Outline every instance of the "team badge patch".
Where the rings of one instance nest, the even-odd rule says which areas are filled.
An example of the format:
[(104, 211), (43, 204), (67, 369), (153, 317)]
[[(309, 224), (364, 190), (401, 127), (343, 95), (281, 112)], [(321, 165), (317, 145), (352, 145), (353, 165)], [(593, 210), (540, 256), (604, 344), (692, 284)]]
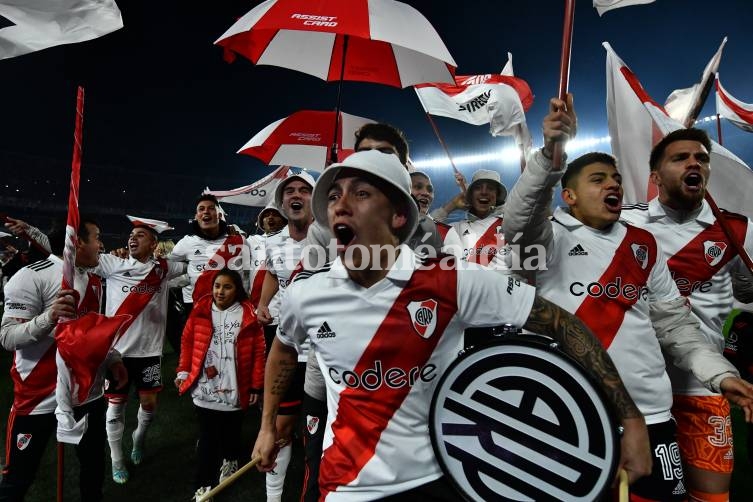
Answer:
[(27, 433), (19, 433), (17, 436), (17, 441), (16, 445), (18, 450), (23, 450), (28, 447), (32, 439), (32, 435)]
[(704, 241), (704, 256), (708, 264), (713, 267), (717, 265), (722, 259), (727, 248), (727, 244), (724, 242), (708, 241)]
[(320, 418), (315, 416), (307, 415), (306, 420), (306, 426), (309, 434), (313, 435), (317, 432), (320, 422)]
[(641, 266), (641, 268), (645, 270), (647, 266), (648, 262), (648, 250), (647, 246), (643, 245), (635, 244), (631, 244), (631, 248), (633, 252), (635, 258)]
[(434, 299), (428, 299), (420, 301), (412, 301), (406, 306), (411, 319), (411, 324), (418, 335), (426, 339), (432, 335), (436, 327), (437, 308), (438, 304)]

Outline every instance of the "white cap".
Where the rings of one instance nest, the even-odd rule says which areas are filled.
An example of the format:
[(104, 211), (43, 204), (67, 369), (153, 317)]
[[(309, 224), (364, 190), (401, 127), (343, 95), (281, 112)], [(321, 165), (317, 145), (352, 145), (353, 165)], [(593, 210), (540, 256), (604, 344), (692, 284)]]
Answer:
[(166, 222), (159, 220), (144, 218), (128, 215), (126, 215), (131, 222), (134, 226), (143, 226), (149, 228), (158, 234), (166, 230), (172, 230), (175, 229)]
[(287, 217), (282, 210), (283, 204), (282, 204), (284, 188), (292, 181), (299, 180), (307, 184), (313, 188), (315, 184), (315, 180), (311, 175), (304, 171), (302, 171), (298, 174), (294, 174), (290, 175), (279, 183), (275, 191), (275, 197), (274, 202), (277, 208), (279, 208), (282, 215), (287, 218)]
[(270, 201), (258, 215), (256, 224), (258, 228), (262, 228), (262, 220), (265, 213), (269, 211), (274, 211), (278, 213), (283, 219), (288, 220), (282, 213), (275, 203), (274, 201)]
[(323, 223), (328, 221), (328, 192), (337, 177), (343, 169), (354, 169), (380, 179), (393, 186), (403, 198), (409, 211), (406, 224), (399, 231), (399, 243), (406, 241), (413, 233), (418, 223), (418, 208), (410, 193), (411, 185), (410, 177), (404, 166), (396, 155), (391, 153), (387, 154), (376, 150), (357, 152), (347, 157), (343, 162), (334, 164), (325, 169), (317, 182), (312, 195), (312, 208), (316, 220)]
[(503, 204), (507, 196), (507, 189), (501, 181), (500, 175), (497, 171), (481, 169), (473, 173), (471, 184), (467, 187), (465, 199), (468, 204), (471, 204), (470, 195), (475, 184), (483, 181), (490, 182), (497, 188), (496, 205), (499, 206)]

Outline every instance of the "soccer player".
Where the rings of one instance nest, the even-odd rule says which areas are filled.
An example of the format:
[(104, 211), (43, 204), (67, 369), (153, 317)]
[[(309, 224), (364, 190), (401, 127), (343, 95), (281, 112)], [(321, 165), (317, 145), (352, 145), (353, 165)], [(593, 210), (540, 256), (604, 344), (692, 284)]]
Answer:
[[(687, 302), (680, 294), (661, 255), (661, 248), (649, 232), (619, 221), (622, 198), (622, 179), (613, 157), (605, 153), (588, 153), (573, 160), (564, 171), (553, 169), (552, 160), (555, 145), (568, 139), (577, 121), (570, 97), (568, 102), (552, 98), (549, 113), (543, 121), (544, 147), (533, 153), (510, 195), (503, 225), (507, 242), (516, 238), (521, 249), (535, 244), (546, 248), (546, 267), (536, 272), (535, 281), (539, 294), (576, 315), (592, 330), (612, 358), (628, 391), (647, 421), (653, 457), (653, 474), (634, 483), (630, 490), (633, 501), (685, 501), (687, 497), (675, 434), (675, 422), (671, 419), (672, 389), (665, 367), (665, 358), (690, 371), (710, 390), (725, 393), (742, 404), (753, 397), (753, 387), (738, 378), (738, 372), (704, 338)], [(553, 219), (549, 219), (553, 189), (562, 177), (562, 198), (568, 207), (555, 209)]]
[[(23, 268), (11, 278), (5, 289), (5, 303), (0, 332), (0, 342), (5, 350), (16, 351), (11, 374), (14, 384), (14, 400), (8, 420), (5, 465), (0, 490), (0, 500), (21, 501), (34, 480), (43, 453), (51, 436), (56, 430), (56, 346), (54, 338), (56, 324), (61, 317), (71, 319), (89, 312), (99, 312), (102, 291), (100, 279), (83, 269), (97, 266), (101, 244), (99, 228), (94, 221), (82, 218), (78, 231), (75, 259), (74, 290), (61, 290), (65, 228), (54, 229), (48, 236), (52, 253), (49, 257)], [(85, 401), (72, 409), (77, 420), (88, 414), (88, 428), (76, 448), (80, 466), (79, 486), (81, 501), (102, 501), (102, 486), (104, 479), (105, 419), (104, 378), (103, 374), (96, 379)], [(118, 354), (112, 351), (107, 362), (119, 385), (127, 384), (127, 374)]]
[[(658, 196), (645, 205), (623, 208), (622, 217), (631, 223), (652, 232), (661, 246), (665, 260), (681, 294), (688, 300), (706, 338), (722, 354), (724, 347), (722, 328), (724, 319), (732, 309), (733, 296), (744, 303), (752, 301), (750, 275), (704, 198), (711, 172), (710, 159), (711, 144), (707, 134), (700, 129), (688, 128), (672, 132), (655, 145), (650, 156), (650, 181), (658, 190)], [(685, 467), (688, 489), (691, 500), (716, 502), (728, 500), (733, 461), (733, 453), (729, 404), (724, 396), (708, 390), (692, 373), (670, 365), (669, 372), (674, 393), (673, 416), (677, 419), (679, 444)], [(746, 217), (726, 212), (726, 218), (732, 229), (735, 238), (750, 254), (753, 250), (753, 226)]]
[(184, 237), (177, 242), (167, 260), (187, 262), (190, 284), (183, 289), (183, 301), (188, 315), (194, 302), (203, 296), (211, 293), (214, 275), (225, 266), (240, 272), (247, 287), (251, 268), (249, 248), (242, 236), (230, 228), (225, 219), (220, 219), (218, 210), (219, 204), (215, 196), (206, 194), (199, 197), (196, 204), (196, 212), (192, 227), (193, 233)]
[[(287, 232), (281, 232), (267, 240), (267, 249), (266, 274), (256, 315), (265, 327), (265, 337), (273, 338), (277, 323), (273, 305), (279, 305), (279, 299), (288, 286), (295, 271), (300, 268), (300, 264), (307, 241), (306, 237), (313, 220), (310, 201), (314, 180), (308, 173), (303, 172), (288, 177), (277, 186), (275, 193), (275, 202), (288, 220)], [(295, 383), (289, 387), (289, 393), (285, 396), (276, 421), (279, 438), (289, 441), (301, 409), (303, 399), (308, 343), (304, 343), (298, 359), (298, 366), (295, 372)], [(277, 502), (281, 500), (286, 473), (292, 452), (292, 447), (289, 443), (280, 450), (278, 467), (266, 475), (267, 502)]]
[[(156, 414), (157, 394), (162, 389), (161, 362), (167, 314), (168, 280), (184, 274), (186, 270), (186, 264), (153, 258), (158, 242), (158, 230), (168, 226), (135, 219), (127, 243), (129, 258), (125, 259), (111, 255), (102, 255), (94, 272), (107, 281), (106, 296), (106, 316), (125, 314), (132, 316), (131, 323), (115, 345), (128, 371), (129, 381), (134, 384), (139, 396), (139, 408), (137, 414), (137, 426), (132, 435), (131, 463), (138, 465), (142, 462), (146, 433)], [(128, 399), (128, 385), (119, 389), (109, 388), (106, 393), (108, 402), (106, 430), (111, 454), (113, 480), (120, 485), (126, 483), (129, 477), (122, 451), (122, 440), (125, 428), (125, 411)]]
[(253, 305), (258, 306), (263, 282), (266, 274), (266, 243), (268, 238), (286, 228), (288, 222), (272, 200), (257, 216), (256, 227), (262, 231), (262, 234), (252, 234), (247, 237), (247, 241), (251, 254), (251, 287), (249, 296)]
[[(313, 273), (304, 273), (286, 291), (279, 328), (267, 361), (262, 424), (252, 455), (261, 457), (260, 470), (275, 468), (276, 412), (296, 365), (297, 345), (310, 338), (327, 385), (328, 415), (319, 479), (323, 500), (369, 500), (396, 495), (422, 500), (457, 500), (433, 455), (428, 432), (429, 403), (438, 379), (462, 347), (462, 330), (469, 325), (487, 326), (511, 323), (551, 336), (596, 376), (611, 399), (626, 430), (621, 463), (634, 479), (650, 472), (647, 431), (642, 417), (624, 388), (612, 363), (599, 343), (575, 317), (536, 295), (533, 287), (469, 263), (460, 271), (453, 256), (440, 259), (423, 260), (403, 244), (418, 224), (418, 210), (410, 194), (410, 177), (396, 156), (374, 151), (357, 153), (325, 170), (314, 189), (312, 204), (316, 219), (327, 222), (341, 247), (339, 256), (330, 266)], [(429, 299), (436, 301), (432, 315), (436, 322), (421, 334), (414, 325), (410, 307)], [(376, 375), (383, 385), (362, 382), (365, 372)]]

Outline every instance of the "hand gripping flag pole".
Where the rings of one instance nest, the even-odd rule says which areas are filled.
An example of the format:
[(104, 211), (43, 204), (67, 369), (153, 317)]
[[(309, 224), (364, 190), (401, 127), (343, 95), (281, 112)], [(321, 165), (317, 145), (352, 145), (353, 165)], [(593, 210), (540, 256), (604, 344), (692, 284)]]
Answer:
[[(574, 22), (575, 0), (565, 0), (565, 7), (562, 42), (560, 68), (560, 76), (558, 92), (558, 98), (566, 102), (569, 82), (570, 62), (572, 45), (572, 35)], [(563, 145), (559, 142), (554, 145), (553, 166), (555, 170), (559, 170), (563, 167), (562, 164)]]

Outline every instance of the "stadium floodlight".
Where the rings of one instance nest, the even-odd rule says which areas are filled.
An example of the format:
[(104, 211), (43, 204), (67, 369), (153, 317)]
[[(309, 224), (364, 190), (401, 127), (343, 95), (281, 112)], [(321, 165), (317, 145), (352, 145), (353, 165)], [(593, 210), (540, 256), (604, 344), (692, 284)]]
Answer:
[[(500, 162), (506, 164), (513, 164), (519, 161), (521, 153), (520, 149), (516, 146), (509, 146), (498, 150), (479, 154), (454, 156), (453, 159), (456, 166), (469, 166), (492, 162)], [(611, 139), (609, 135), (600, 137), (577, 138), (567, 143), (566, 150), (569, 154), (593, 148), (601, 144), (610, 142)], [(413, 161), (414, 168), (419, 169), (450, 168), (451, 166), (449, 159), (444, 156)]]

